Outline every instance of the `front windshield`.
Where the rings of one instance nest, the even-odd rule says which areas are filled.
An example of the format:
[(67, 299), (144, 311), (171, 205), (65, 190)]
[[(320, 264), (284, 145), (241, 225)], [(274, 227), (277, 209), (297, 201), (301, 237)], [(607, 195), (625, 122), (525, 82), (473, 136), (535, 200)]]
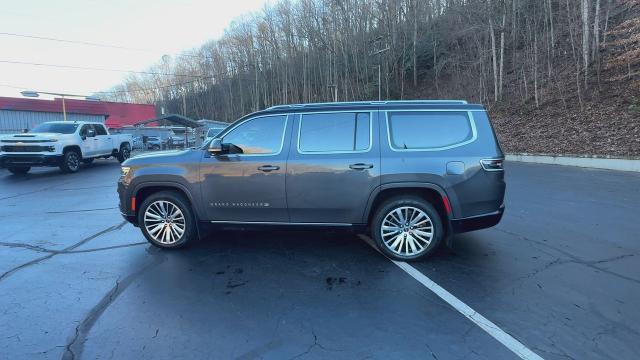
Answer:
[(76, 130), (79, 124), (73, 123), (43, 123), (33, 128), (30, 132), (35, 133), (48, 133), (69, 134), (73, 134)]

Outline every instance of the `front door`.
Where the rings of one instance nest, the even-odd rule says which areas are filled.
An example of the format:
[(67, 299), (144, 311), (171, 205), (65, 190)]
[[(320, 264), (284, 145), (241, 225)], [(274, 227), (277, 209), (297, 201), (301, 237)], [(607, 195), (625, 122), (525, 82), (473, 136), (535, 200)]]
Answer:
[(270, 115), (250, 118), (221, 135), (223, 152), (217, 155), (205, 154), (201, 164), (202, 193), (208, 220), (225, 222), (288, 222), (285, 186), (286, 162), (288, 147), (287, 141), (291, 127), (286, 115)]
[(369, 196), (380, 183), (380, 149), (377, 141), (379, 130), (376, 110), (364, 111), (309, 113), (300, 114), (296, 119), (293, 133), (298, 135), (293, 139), (287, 166), (287, 198), (291, 222), (302, 223), (320, 223), (355, 224), (363, 222), (363, 215)]
[(93, 129), (93, 125), (89, 124), (84, 124), (79, 131), (79, 135), (81, 136), (82, 140), (81, 144), (80, 144), (83, 157), (90, 157), (95, 155), (97, 147), (97, 141), (98, 141), (96, 137), (87, 137), (87, 133), (89, 129)]

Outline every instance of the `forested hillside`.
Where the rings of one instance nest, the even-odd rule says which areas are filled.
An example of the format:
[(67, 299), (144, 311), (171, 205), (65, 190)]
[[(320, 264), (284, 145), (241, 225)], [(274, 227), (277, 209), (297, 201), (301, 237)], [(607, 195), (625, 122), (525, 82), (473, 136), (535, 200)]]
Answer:
[(485, 105), (491, 113), (505, 151), (565, 154), (588, 154), (622, 156), (640, 156), (640, 0), (281, 0), (254, 14), (240, 18), (230, 25), (223, 37), (175, 57), (164, 57), (144, 75), (133, 75), (121, 85), (103, 94), (118, 100), (154, 103), (170, 112), (186, 112), (187, 116), (230, 121), (246, 113), (278, 104), (311, 102), (390, 99), (464, 99)]

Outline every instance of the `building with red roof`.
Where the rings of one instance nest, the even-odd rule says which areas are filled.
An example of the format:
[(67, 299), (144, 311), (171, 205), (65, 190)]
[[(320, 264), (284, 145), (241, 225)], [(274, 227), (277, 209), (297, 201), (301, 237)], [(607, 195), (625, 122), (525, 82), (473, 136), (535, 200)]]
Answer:
[[(68, 121), (82, 121), (103, 122), (109, 128), (114, 129), (133, 124), (156, 117), (156, 110), (154, 105), (82, 100), (64, 98)], [(62, 98), (56, 98), (50, 100), (23, 98), (0, 97), (0, 133), (11, 133), (20, 132), (24, 129), (30, 129), (44, 121), (63, 121)]]

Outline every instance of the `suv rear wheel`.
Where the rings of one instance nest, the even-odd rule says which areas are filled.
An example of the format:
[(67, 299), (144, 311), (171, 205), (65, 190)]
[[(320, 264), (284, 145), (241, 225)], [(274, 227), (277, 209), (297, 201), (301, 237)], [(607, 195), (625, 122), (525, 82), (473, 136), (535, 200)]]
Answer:
[(185, 246), (197, 236), (196, 222), (189, 202), (184, 196), (174, 191), (162, 191), (151, 195), (143, 201), (138, 214), (138, 222), (146, 239), (153, 245), (162, 248), (180, 248)]
[(389, 199), (379, 206), (373, 218), (371, 226), (372, 235), (379, 249), (387, 256), (395, 260), (406, 261), (416, 260), (430, 255), (439, 245), (443, 237), (443, 226), (439, 214), (430, 203), (419, 197), (407, 196)]

